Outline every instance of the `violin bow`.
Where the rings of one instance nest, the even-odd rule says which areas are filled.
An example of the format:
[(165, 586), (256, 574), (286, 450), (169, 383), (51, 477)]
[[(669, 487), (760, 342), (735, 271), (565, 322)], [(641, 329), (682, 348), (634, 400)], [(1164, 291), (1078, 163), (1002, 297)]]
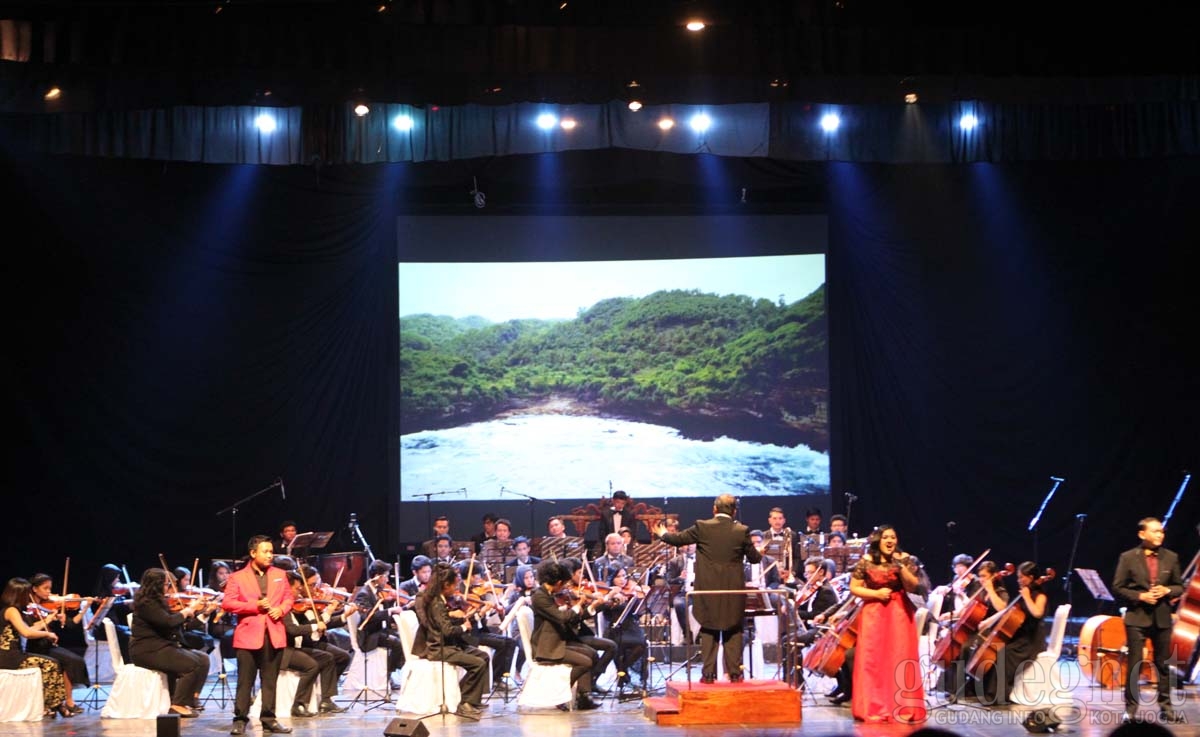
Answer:
[(61, 596), (66, 597), (68, 590), (68, 582), (70, 563), (70, 558), (68, 555), (65, 560), (63, 577), (62, 582), (62, 592)]
[(169, 568), (162, 553), (159, 553), (158, 557), (160, 562), (160, 565), (166, 576), (166, 582), (170, 585), (173, 592), (177, 594), (179, 593), (174, 577)]

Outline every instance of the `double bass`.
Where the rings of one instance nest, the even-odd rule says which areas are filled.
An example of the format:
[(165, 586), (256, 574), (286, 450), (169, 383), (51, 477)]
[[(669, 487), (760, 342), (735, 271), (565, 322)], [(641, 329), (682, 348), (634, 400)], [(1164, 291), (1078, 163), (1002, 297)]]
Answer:
[[(1110, 615), (1097, 615), (1086, 620), (1080, 633), (1077, 656), (1081, 671), (1084, 677), (1105, 688), (1114, 689), (1123, 687), (1126, 680), (1129, 660), (1126, 631), (1122, 617)], [(1153, 648), (1151, 640), (1147, 638), (1143, 646), (1141, 678), (1153, 684), (1157, 684), (1157, 673), (1153, 666)]]
[(1200, 636), (1200, 569), (1197, 565), (1200, 560), (1200, 553), (1196, 554), (1188, 568), (1191, 575), (1184, 577), (1188, 582), (1178, 603), (1171, 635), (1169, 652), (1183, 668), (1190, 669), (1197, 652), (1197, 640)]
[[(978, 681), (982, 681), (987, 672), (991, 670), (997, 662), (1000, 649), (1010, 642), (1026, 620), (1027, 614), (1019, 605), (1023, 598), (1018, 595), (1009, 606), (995, 616), (995, 622), (982, 642), (976, 649), (967, 665), (967, 672)], [(1033, 580), (1035, 585), (1040, 585), (1056, 578), (1055, 569), (1047, 568), (1044, 575)]]

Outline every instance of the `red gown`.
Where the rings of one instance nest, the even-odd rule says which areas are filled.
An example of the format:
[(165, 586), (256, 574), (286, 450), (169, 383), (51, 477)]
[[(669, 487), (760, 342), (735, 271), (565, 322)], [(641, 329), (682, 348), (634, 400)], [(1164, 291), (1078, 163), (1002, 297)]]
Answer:
[(869, 564), (865, 559), (859, 562), (854, 575), (861, 575), (867, 588), (892, 588), (891, 598), (887, 601), (865, 601), (860, 614), (853, 672), (852, 713), (855, 719), (873, 722), (924, 722), (926, 715), (913, 604), (904, 592), (898, 566)]

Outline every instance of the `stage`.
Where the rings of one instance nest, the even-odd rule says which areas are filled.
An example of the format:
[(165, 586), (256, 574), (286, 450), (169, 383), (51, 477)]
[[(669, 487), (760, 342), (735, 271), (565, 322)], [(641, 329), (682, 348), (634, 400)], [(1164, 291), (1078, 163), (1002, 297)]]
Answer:
[[(505, 734), (509, 737), (612, 737), (623, 734), (706, 735), (901, 735), (911, 733), (916, 727), (901, 725), (867, 725), (854, 722), (847, 707), (830, 706), (824, 696), (832, 687), (832, 681), (814, 680), (811, 692), (802, 694), (802, 724), (780, 725), (736, 722), (722, 725), (658, 726), (644, 715), (643, 703), (640, 699), (618, 700), (614, 695), (605, 698), (599, 711), (563, 713), (555, 711), (518, 714), (514, 691), (506, 704), (503, 692), (494, 693), (481, 721), (470, 722), (451, 715), (427, 717), (423, 722), (431, 735)], [(925, 726), (943, 729), (958, 735), (992, 736), (1026, 734), (1022, 724), (1028, 708), (984, 709), (970, 702), (943, 707), (944, 700), (927, 697), (929, 719)], [(101, 720), (98, 711), (90, 710), (75, 718), (31, 723), (5, 723), (0, 728), (4, 735), (58, 736), (77, 735), (155, 735), (155, 722), (146, 720)], [(294, 734), (333, 737), (380, 735), (394, 718), (414, 721), (414, 715), (396, 713), (389, 705), (366, 712), (360, 706), (340, 716), (280, 720), (294, 727)], [(1075, 712), (1076, 719), (1057, 731), (1086, 736), (1108, 735), (1119, 724), (1124, 709), (1119, 693), (1079, 685), (1070, 692), (1081, 708)], [(198, 719), (181, 720), (181, 735), (207, 735), (228, 734), (233, 703), (224, 708), (212, 701)], [(1200, 707), (1194, 685), (1176, 693), (1176, 707), (1186, 721), (1169, 727), (1175, 735), (1200, 737)], [(1141, 710), (1148, 720), (1157, 718), (1157, 710), (1151, 705)], [(254, 720), (246, 734), (262, 735), (260, 725)], [(76, 698), (82, 703), (87, 690), (76, 689)], [(1144, 689), (1143, 700), (1153, 700), (1153, 691)], [(1072, 661), (1068, 671), (1080, 675)], [(746, 699), (756, 690), (748, 687)]]

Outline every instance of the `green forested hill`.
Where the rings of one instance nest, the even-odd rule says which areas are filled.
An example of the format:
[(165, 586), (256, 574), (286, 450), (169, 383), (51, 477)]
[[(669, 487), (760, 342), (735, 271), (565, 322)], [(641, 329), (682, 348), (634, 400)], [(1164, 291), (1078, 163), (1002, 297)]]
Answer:
[(515, 320), (491, 325), (479, 318), (458, 319), (428, 315), (401, 317), (401, 413), (404, 433), (477, 419), (554, 395), (574, 398), (596, 412), (703, 424), (700, 434), (759, 435), (803, 442), (822, 450), (826, 445), (827, 336), (823, 286), (804, 299), (790, 305), (733, 295), (720, 296), (692, 291), (661, 291), (639, 299), (621, 298), (605, 299), (568, 321)]

